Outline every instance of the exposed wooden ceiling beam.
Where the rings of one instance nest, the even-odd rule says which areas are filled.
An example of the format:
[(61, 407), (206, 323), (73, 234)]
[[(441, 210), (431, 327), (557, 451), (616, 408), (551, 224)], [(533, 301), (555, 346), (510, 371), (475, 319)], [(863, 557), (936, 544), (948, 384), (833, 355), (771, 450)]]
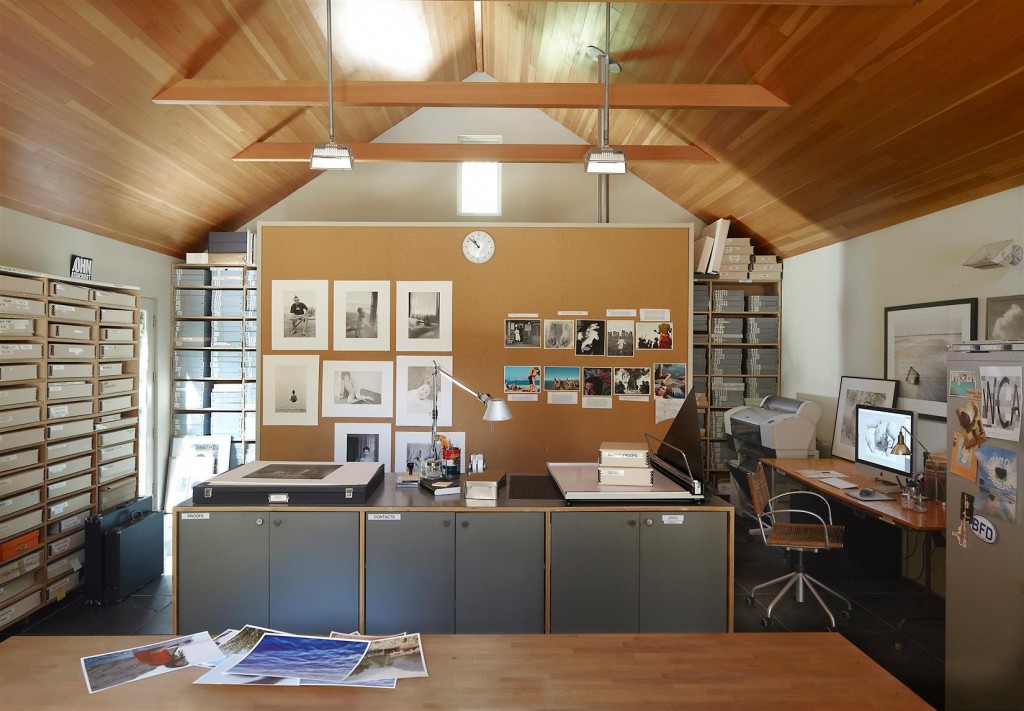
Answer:
[[(572, 145), (550, 144), (453, 144), (431, 143), (348, 143), (356, 162), (444, 162), (489, 161), (508, 163), (581, 163), (591, 146), (583, 144)], [(616, 146), (624, 151), (628, 162), (643, 162), (648, 161), (716, 163), (714, 158), (696, 146), (642, 145)], [(286, 143), (256, 142), (233, 157), (233, 161), (252, 162), (290, 162), (309, 163), (313, 143)]]
[[(921, 0), (631, 0), (635, 2), (645, 4), (652, 3), (667, 4), (736, 5), (769, 5), (792, 6), (851, 6), (860, 7), (883, 6), (910, 6), (915, 5)], [(607, 0), (576, 0), (577, 2), (592, 3), (603, 3)], [(533, 0), (539, 2), (560, 2), (565, 0)], [(507, 2), (507, 0), (482, 0), (486, 2)]]
[[(426, 82), (390, 82), (358, 81), (335, 83), (334, 98), (336, 105), (367, 106), (544, 108), (597, 108), (603, 106), (603, 86), (597, 83)], [(789, 104), (758, 84), (621, 84), (610, 85), (610, 108), (620, 109), (667, 108), (750, 109), (788, 109)], [(161, 91), (151, 100), (158, 104), (202, 105), (249, 105), (310, 106), (327, 105), (327, 82), (309, 81), (247, 81), (184, 79)]]

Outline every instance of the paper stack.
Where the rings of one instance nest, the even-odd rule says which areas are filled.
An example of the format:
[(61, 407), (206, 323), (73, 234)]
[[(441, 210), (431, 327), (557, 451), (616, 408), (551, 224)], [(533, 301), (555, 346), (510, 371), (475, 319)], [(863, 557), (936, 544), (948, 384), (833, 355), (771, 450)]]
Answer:
[(653, 486), (653, 470), (650, 466), (648, 449), (645, 443), (611, 442), (603, 442), (599, 449), (598, 485), (635, 486)]

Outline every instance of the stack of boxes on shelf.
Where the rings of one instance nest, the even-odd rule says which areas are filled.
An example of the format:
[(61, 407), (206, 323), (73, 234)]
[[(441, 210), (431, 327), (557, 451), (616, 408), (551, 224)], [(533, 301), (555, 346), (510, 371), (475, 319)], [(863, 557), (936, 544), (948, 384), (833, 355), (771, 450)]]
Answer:
[(736, 238), (730, 237), (725, 239), (725, 246), (723, 250), (722, 261), (718, 271), (721, 278), (741, 281), (746, 280), (757, 282), (781, 281), (782, 275), (782, 264), (778, 257), (773, 255), (756, 255), (754, 247), (750, 238)]
[(599, 485), (628, 486), (653, 486), (654, 469), (650, 467), (648, 448), (645, 443), (603, 442), (599, 450), (598, 475), (597, 480)]
[(138, 307), (137, 290), (131, 287), (109, 287), (0, 266), (0, 629), (80, 586), (85, 575), (84, 528), (87, 516), (113, 507), (135, 496), (138, 488)]

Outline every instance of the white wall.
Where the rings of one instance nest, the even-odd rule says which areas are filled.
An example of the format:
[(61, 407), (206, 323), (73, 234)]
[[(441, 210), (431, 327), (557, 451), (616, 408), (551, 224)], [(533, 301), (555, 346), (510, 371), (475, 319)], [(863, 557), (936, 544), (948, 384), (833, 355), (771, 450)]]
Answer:
[[(983, 271), (962, 266), (975, 250), (990, 242), (1012, 239), (1021, 245), (1024, 234), (1024, 188), (1016, 188), (786, 260), (784, 264), (782, 390), (785, 395), (818, 401), (824, 412), (817, 431), (823, 456), (831, 451), (840, 376), (883, 377), (885, 307), (975, 297), (979, 299), (979, 338), (984, 338), (985, 300), (989, 297), (1024, 293), (1024, 265)], [(945, 451), (945, 421), (921, 420), (921, 440), (928, 450)]]
[(153, 332), (156, 340), (157, 401), (156, 412), (157, 440), (155, 444), (157, 466), (156, 481), (162, 482), (164, 478), (170, 431), (170, 286), (171, 280), (170, 265), (180, 261), (164, 255), (29, 215), (0, 207), (0, 264), (56, 275), (68, 275), (72, 254), (93, 258), (93, 281), (139, 286), (143, 297), (153, 297), (158, 305)]

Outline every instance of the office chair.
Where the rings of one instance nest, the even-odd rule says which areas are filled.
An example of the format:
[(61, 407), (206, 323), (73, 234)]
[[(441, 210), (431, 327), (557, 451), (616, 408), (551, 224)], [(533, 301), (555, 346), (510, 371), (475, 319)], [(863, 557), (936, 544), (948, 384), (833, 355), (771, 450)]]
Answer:
[[(842, 549), (844, 527), (832, 524), (831, 510), (825, 497), (814, 492), (802, 491), (787, 492), (774, 497), (770, 496), (763, 468), (759, 463), (756, 470), (747, 474), (752, 502), (760, 523), (762, 537), (766, 545), (796, 552), (796, 560), (791, 573), (755, 586), (747, 598), (747, 605), (756, 605), (756, 593), (760, 590), (779, 583), (786, 583), (767, 607), (767, 616), (762, 619), (762, 626), (769, 629), (772, 625), (772, 611), (788, 590), (795, 585), (795, 595), (797, 602), (804, 602), (804, 589), (809, 590), (830, 619), (829, 631), (835, 631), (835, 618), (819, 593), (818, 588), (830, 593), (845, 603), (845, 610), (840, 611), (840, 618), (846, 620), (853, 605), (848, 598), (804, 572), (803, 554), (807, 551), (814, 553), (824, 550)], [(775, 508), (775, 502), (782, 498), (806, 495), (817, 497), (824, 502), (828, 513), (828, 522), (812, 511), (792, 508)], [(783, 513), (807, 515), (817, 519), (818, 523), (792, 523), (776, 520), (776, 516)]]

